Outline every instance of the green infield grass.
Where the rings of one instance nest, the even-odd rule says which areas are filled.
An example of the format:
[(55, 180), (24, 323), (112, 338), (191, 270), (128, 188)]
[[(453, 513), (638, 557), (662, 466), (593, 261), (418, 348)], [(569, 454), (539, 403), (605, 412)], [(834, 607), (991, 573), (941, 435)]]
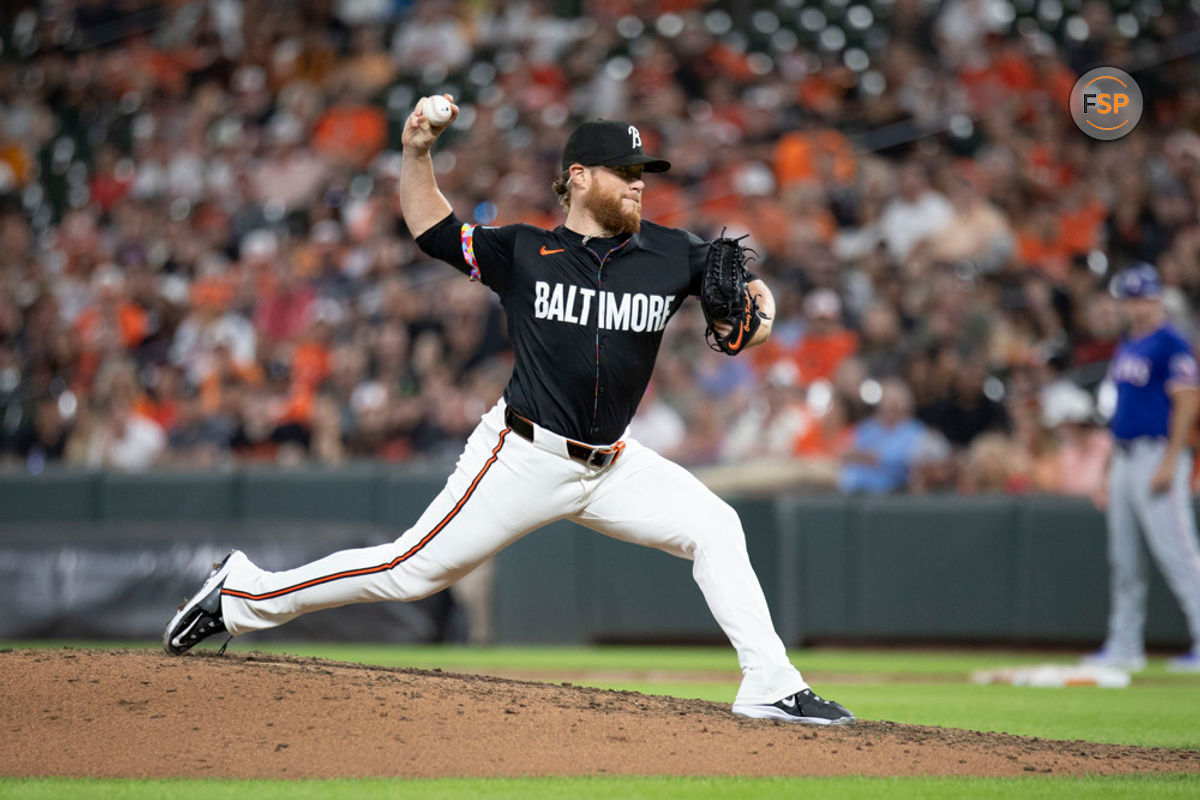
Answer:
[[(973, 670), (1043, 663), (1072, 663), (1076, 655), (1001, 651), (885, 649), (796, 650), (792, 656), (820, 692), (851, 707), (861, 718), (1012, 733), (1058, 739), (1200, 749), (1200, 676), (1169, 675), (1159, 658), (1126, 689), (1050, 689), (972, 685), (970, 675)], [(954, 778), (690, 779), (605, 777), (601, 778), (384, 781), (155, 781), (41, 779), (0, 779), (0, 797), (40, 798), (59, 797), (132, 798), (314, 797), (531, 798), (796, 798), (819, 797), (854, 798), (1028, 797), (1037, 798), (1200, 797), (1200, 775), (1159, 777), (975, 779)], [(287, 645), (257, 643), (250, 639), (234, 641), (235, 648), (373, 664), (501, 674), (514, 677), (730, 702), (737, 686), (738, 672), (733, 652), (724, 648), (643, 647), (510, 647), (484, 648), (298, 643)], [(155, 647), (148, 643), (18, 642), (6, 647)]]

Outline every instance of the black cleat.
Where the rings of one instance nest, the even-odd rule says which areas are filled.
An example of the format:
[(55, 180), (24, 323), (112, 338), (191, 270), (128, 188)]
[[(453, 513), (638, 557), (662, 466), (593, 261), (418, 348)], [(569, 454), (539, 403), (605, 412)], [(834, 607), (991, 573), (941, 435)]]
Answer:
[(204, 639), (227, 631), (221, 613), (221, 590), (234, 557), (245, 559), (245, 555), (236, 549), (215, 565), (206, 580), (194, 597), (182, 605), (166, 627), (163, 637), (164, 651), (173, 655), (183, 654)]
[(856, 722), (856, 717), (849, 711), (838, 703), (826, 700), (817, 695), (810, 688), (802, 691), (771, 704), (734, 704), (732, 710), (734, 714), (752, 718), (821, 725), (844, 725)]

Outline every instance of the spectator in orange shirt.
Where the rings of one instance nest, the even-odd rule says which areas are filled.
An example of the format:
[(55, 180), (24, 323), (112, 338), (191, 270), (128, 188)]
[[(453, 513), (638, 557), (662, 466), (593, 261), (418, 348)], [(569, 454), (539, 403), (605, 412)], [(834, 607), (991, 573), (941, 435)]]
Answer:
[(312, 134), (313, 143), (317, 151), (334, 161), (364, 167), (385, 147), (387, 136), (387, 121), (380, 109), (363, 102), (352, 94), (346, 94), (338, 104), (330, 108), (316, 121)]
[(145, 337), (147, 330), (145, 311), (127, 299), (124, 276), (114, 264), (105, 264), (97, 268), (91, 282), (96, 302), (82, 311), (76, 320), (75, 329), (80, 349), (79, 378), (85, 384), (89, 384), (107, 358), (133, 350)]
[(830, 380), (843, 361), (858, 351), (858, 335), (841, 324), (841, 301), (833, 289), (815, 289), (803, 298), (805, 332), (792, 344), (777, 343), (771, 338), (755, 351), (755, 364), (761, 373), (779, 361), (791, 361), (799, 370), (800, 379), (805, 385), (817, 380)]
[(841, 318), (841, 302), (837, 294), (829, 289), (816, 289), (805, 297), (803, 305), (807, 327), (801, 339), (790, 349), (779, 356), (791, 361), (799, 371), (800, 380), (806, 384), (821, 380), (830, 380), (843, 361), (858, 350), (858, 337), (856, 333), (844, 327)]
[(91, 282), (96, 295), (96, 303), (82, 311), (76, 322), (76, 331), (84, 348), (103, 349), (113, 345), (123, 350), (133, 349), (142, 341), (146, 332), (146, 321), (144, 312), (136, 305), (127, 300), (124, 276), (114, 264), (99, 266)]
[(180, 413), (183, 400), (181, 388), (181, 371), (174, 365), (156, 365), (148, 371), (151, 377), (147, 393), (141, 395), (134, 403), (134, 411), (154, 421), (166, 432), (173, 428)]
[(856, 163), (850, 142), (842, 133), (833, 129), (815, 129), (790, 132), (780, 137), (774, 149), (774, 165), (776, 177), (781, 187), (787, 187), (794, 183), (811, 183), (848, 184), (853, 180), (856, 170)]
[(1070, 252), (1062, 241), (1059, 222), (1050, 208), (1039, 204), (1034, 207), (1025, 221), (1019, 228), (1018, 239), (1018, 257), (1022, 264), (1037, 270), (1049, 278), (1057, 282), (1065, 281), (1070, 265)]
[(822, 383), (810, 388), (808, 407), (815, 416), (816, 422), (793, 441), (793, 454), (800, 458), (831, 458), (840, 459), (849, 449), (852, 443), (854, 430), (849, 417), (850, 410), (844, 397), (833, 386), (829, 386), (828, 402), (824, 401), (824, 388)]
[(319, 307), (332, 305), (330, 301), (318, 301), (318, 309), (304, 334), (292, 353), (290, 368), (293, 390), (311, 397), (322, 385), (331, 374), (331, 348), (333, 340), (332, 312), (323, 310)]
[(1087, 186), (1083, 184), (1076, 184), (1067, 193), (1060, 207), (1058, 216), (1059, 242), (1070, 256), (1085, 255), (1100, 245), (1101, 235), (1108, 210), (1103, 202), (1089, 194)]

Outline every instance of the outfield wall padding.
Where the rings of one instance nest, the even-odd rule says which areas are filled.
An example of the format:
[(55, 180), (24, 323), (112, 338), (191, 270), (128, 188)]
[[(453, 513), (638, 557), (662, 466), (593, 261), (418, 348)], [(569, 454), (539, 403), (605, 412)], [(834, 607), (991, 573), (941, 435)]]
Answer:
[[(853, 497), (786, 493), (768, 497), (729, 497), (742, 520), (748, 548), (781, 635), (791, 644), (818, 641), (919, 641), (1095, 644), (1103, 637), (1108, 604), (1104, 517), (1084, 500), (1048, 497)], [(161, 624), (161, 606), (177, 602), (191, 563), (238, 544), (274, 569), (302, 562), (335, 549), (387, 541), (409, 527), (442, 486), (448, 468), (404, 469), (356, 464), (342, 469), (240, 470), (219, 473), (130, 475), (74, 472), (0, 476), (0, 638), (36, 635), (140, 637)], [(721, 635), (691, 577), (691, 563), (619, 541), (558, 521), (524, 538), (497, 556), (494, 594), (495, 636), (502, 643), (575, 643), (629, 641), (721, 641)], [(445, 628), (448, 601), (435, 598), (406, 611), (395, 603), (329, 612), (282, 629), (280, 636), (401, 641), (428, 640)], [(1153, 568), (1147, 637), (1151, 644), (1174, 647), (1188, 644), (1183, 617)]]

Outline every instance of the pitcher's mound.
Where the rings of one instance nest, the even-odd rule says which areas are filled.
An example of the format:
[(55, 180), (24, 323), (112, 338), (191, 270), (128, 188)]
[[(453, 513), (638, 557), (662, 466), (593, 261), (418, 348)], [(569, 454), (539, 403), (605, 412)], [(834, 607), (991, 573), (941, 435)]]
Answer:
[(0, 652), (0, 774), (8, 776), (65, 776), (293, 778), (368, 776), (422, 777), (627, 774), (646, 775), (943, 775), (1104, 774), (1153, 771), (1200, 772), (1200, 752), (1059, 741), (870, 721), (833, 729), (736, 718), (723, 704), (577, 687), (258, 654), (218, 656), (202, 652), (179, 658), (143, 651), (28, 650)]

